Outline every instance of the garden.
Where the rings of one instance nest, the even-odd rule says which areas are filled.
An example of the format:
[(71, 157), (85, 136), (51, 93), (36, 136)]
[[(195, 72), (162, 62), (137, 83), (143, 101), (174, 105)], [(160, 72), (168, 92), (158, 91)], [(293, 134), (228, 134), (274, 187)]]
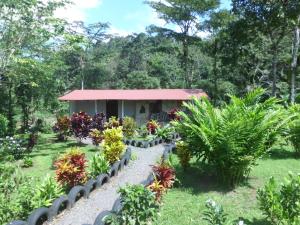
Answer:
[[(73, 198), (73, 202), (69, 199), (69, 204), (74, 204), (81, 195), (88, 196), (89, 192), (101, 186), (113, 176), (117, 175), (118, 171), (129, 163), (131, 152), (125, 145), (126, 140), (148, 140), (153, 141), (153, 145), (173, 140), (175, 129), (168, 125), (164, 127), (152, 119), (139, 128), (133, 118), (127, 117), (120, 119), (112, 117), (107, 120), (102, 113), (91, 116), (84, 112), (73, 113), (71, 117), (65, 116), (58, 117), (52, 127), (40, 119), (24, 134), (17, 134), (13, 136), (7, 136), (7, 119), (0, 115), (0, 146), (1, 164), (0, 169), (1, 173), (0, 186), (1, 191), (0, 210), (0, 224), (5, 224), (14, 220), (25, 220), (29, 217), (28, 221), (37, 214), (43, 215), (42, 209), (49, 207), (50, 211), (57, 202), (66, 203), (63, 197), (67, 194)], [(53, 213), (49, 213), (45, 218), (29, 222), (32, 224), (40, 224), (49, 218), (54, 219)], [(62, 209), (56, 209), (56, 214), (61, 213)], [(66, 208), (71, 207), (66, 205), (60, 205)]]
[[(143, 185), (120, 188), (120, 208), (113, 208), (111, 212), (101, 214), (98, 219), (105, 222), (94, 224), (182, 224), (239, 225), (250, 224), (254, 225), (283, 224), (296, 225), (300, 223), (299, 199), (300, 195), (299, 152), (299, 142), (300, 108), (297, 104), (286, 107), (277, 98), (265, 98), (265, 90), (257, 89), (248, 93), (245, 97), (241, 98), (230, 96), (230, 103), (216, 109), (207, 99), (195, 99), (191, 102), (184, 103), (184, 111), (178, 112), (178, 119), (174, 120), (172, 124), (183, 140), (176, 142), (176, 150), (161, 163), (158, 170), (154, 166), (152, 178), (145, 187)], [(151, 198), (150, 189), (155, 191)]]

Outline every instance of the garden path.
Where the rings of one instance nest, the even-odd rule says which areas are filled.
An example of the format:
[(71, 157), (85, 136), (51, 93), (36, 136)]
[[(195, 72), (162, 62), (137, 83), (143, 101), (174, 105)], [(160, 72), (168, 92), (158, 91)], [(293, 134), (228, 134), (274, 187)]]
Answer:
[(151, 172), (151, 165), (155, 164), (162, 155), (164, 150), (164, 145), (161, 144), (156, 146), (145, 149), (141, 148), (131, 147), (133, 155), (138, 157), (135, 161), (131, 160), (128, 166), (124, 167), (124, 169), (119, 172), (118, 176), (111, 178), (110, 182), (106, 184), (102, 187), (96, 190), (91, 193), (88, 199), (82, 199), (77, 202), (73, 208), (64, 212), (56, 218), (53, 222), (49, 223), (51, 225), (93, 225), (94, 222), (99, 213), (106, 210), (111, 210), (115, 201), (116, 201), (119, 196), (117, 190), (127, 184), (137, 184), (141, 183), (146, 180)]

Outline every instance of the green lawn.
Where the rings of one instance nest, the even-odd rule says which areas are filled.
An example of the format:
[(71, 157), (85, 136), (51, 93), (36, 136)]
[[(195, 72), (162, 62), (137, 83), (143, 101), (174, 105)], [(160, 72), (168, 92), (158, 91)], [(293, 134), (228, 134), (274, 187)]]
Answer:
[(286, 150), (277, 151), (269, 157), (258, 161), (258, 165), (253, 169), (248, 183), (235, 189), (230, 191), (223, 188), (210, 176), (204, 170), (199, 168), (194, 162), (191, 167), (184, 173), (177, 160), (175, 161), (177, 176), (181, 184), (169, 191), (164, 197), (159, 218), (154, 225), (173, 225), (177, 224), (184, 225), (195, 225), (206, 224), (202, 219), (202, 213), (205, 208), (205, 201), (210, 198), (223, 205), (225, 211), (228, 215), (230, 219), (235, 219), (242, 218), (247, 225), (269, 225), (262, 214), (258, 207), (256, 199), (256, 192), (258, 188), (263, 186), (270, 176), (274, 176), (280, 184), (290, 171), (296, 173), (300, 173), (300, 165), (299, 160), (295, 159), (293, 152)]
[(29, 155), (33, 158), (33, 167), (27, 168), (22, 168), (23, 173), (30, 176), (35, 177), (44, 177), (48, 173), (52, 175), (54, 174), (54, 170), (52, 167), (52, 161), (53, 157), (59, 153), (63, 153), (68, 149), (72, 147), (79, 147), (86, 155), (88, 159), (92, 157), (95, 153), (95, 152), (99, 151), (99, 148), (91, 146), (80, 144), (74, 139), (70, 139), (65, 142), (57, 142), (54, 134), (43, 134), (39, 136), (38, 144), (34, 148), (33, 152)]

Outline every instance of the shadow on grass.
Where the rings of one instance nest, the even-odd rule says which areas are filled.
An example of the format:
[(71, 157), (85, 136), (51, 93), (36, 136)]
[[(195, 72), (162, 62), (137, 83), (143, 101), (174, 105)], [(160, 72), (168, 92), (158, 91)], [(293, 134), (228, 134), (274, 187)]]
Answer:
[(239, 219), (244, 221), (244, 224), (251, 225), (272, 225), (272, 223), (271, 223), (265, 219), (258, 219), (254, 218), (251, 220), (246, 219), (242, 218)]
[(297, 159), (297, 156), (295, 152), (290, 150), (290, 149), (277, 148), (273, 148), (269, 153), (269, 158), (274, 159)]
[(204, 166), (201, 167), (195, 164), (192, 164), (188, 169), (184, 171), (181, 166), (175, 166), (177, 179), (179, 180), (179, 184), (176, 185), (176, 187), (190, 190), (194, 194), (204, 193), (212, 191), (215, 191), (225, 193), (231, 190), (227, 187), (223, 185), (220, 185), (215, 176), (210, 172), (207, 172), (211, 170), (210, 169)]

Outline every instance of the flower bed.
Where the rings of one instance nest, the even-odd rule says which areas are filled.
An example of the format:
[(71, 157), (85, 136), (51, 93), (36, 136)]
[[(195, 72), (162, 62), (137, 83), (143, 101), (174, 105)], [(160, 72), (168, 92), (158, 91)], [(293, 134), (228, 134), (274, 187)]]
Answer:
[(73, 207), (78, 200), (82, 198), (88, 198), (91, 192), (99, 188), (109, 181), (112, 176), (117, 176), (118, 172), (128, 165), (131, 157), (131, 150), (129, 147), (119, 161), (115, 162), (110, 168), (109, 173), (100, 174), (94, 179), (90, 179), (83, 185), (77, 185), (71, 188), (67, 195), (63, 195), (53, 201), (52, 205), (48, 208), (46, 207), (42, 207), (34, 210), (28, 217), (27, 222), (23, 221), (14, 221), (8, 224), (11, 225), (38, 225), (42, 224), (47, 221), (50, 222), (58, 215), (62, 213), (65, 209), (69, 209)]
[[(115, 202), (113, 206), (111, 211), (104, 211), (99, 214), (96, 219), (94, 223), (94, 225), (108, 225), (105, 221), (107, 217), (114, 214), (119, 213), (122, 209), (121, 199), (119, 197)], [(165, 144), (165, 149), (163, 154), (162, 156), (162, 160), (165, 161), (168, 159), (170, 153), (172, 153), (175, 149), (175, 144), (167, 144), (166, 146)], [(146, 187), (149, 187), (149, 185), (153, 184), (156, 178), (154, 176), (152, 172), (145, 181), (141, 183)]]

